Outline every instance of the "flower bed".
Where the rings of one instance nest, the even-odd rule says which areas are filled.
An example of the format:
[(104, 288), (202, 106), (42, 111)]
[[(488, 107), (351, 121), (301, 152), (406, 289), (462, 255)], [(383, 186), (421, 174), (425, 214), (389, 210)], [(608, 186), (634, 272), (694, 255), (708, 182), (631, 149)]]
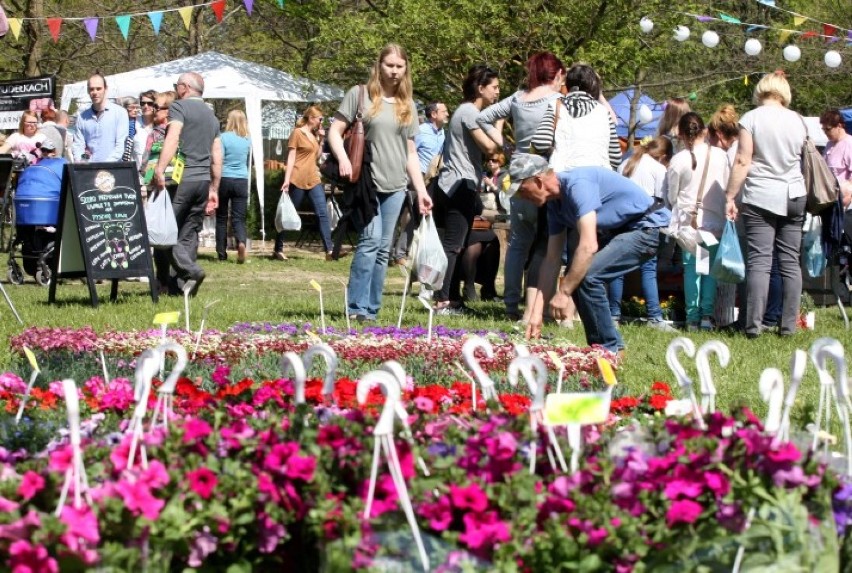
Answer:
[[(363, 407), (356, 406), (354, 381), (344, 376), (335, 385), (334, 404), (323, 404), (319, 379), (308, 380), (304, 407), (292, 404), (293, 383), (282, 378), (239, 378), (223, 358), (207, 355), (217, 366), (200, 379), (180, 379), (173, 404), (178, 417), (167, 433), (160, 428), (145, 435), (149, 466), (137, 460), (128, 468), (130, 441), (125, 428), (135, 401), (129, 380), (92, 378), (78, 384), (83, 420), (83, 453), (93, 503), (76, 508), (69, 502), (55, 514), (71, 451), (64, 436), (64, 402), (58, 382), (37, 387), (25, 412), (24, 427), (43, 430), (50, 443), (23, 440), (7, 416), (0, 430), (0, 569), (50, 571), (96, 567), (108, 570), (174, 569), (286, 571), (419, 570), (417, 552), (392, 482), (382, 462), (370, 519), (363, 519), (372, 448), (372, 434), (382, 395), (373, 389)], [(844, 537), (852, 492), (811, 456), (786, 443), (775, 449), (749, 411), (708, 416), (706, 430), (699, 430), (687, 419), (667, 419), (658, 413), (673, 396), (665, 383), (654, 383), (646, 395), (615, 397), (609, 423), (587, 428), (579, 471), (569, 476), (550, 464), (543, 432), (532, 434), (526, 410), (530, 399), (522, 392), (501, 392), (499, 402), (472, 404), (471, 385), (456, 379), (438, 384), (409, 380), (403, 393), (414, 440), (394, 439), (419, 527), (423, 533), (433, 570), (551, 571), (566, 567), (584, 571), (638, 571), (731, 570), (740, 545), (744, 546), (742, 572), (776, 566), (785, 571), (837, 570), (839, 552), (833, 512)], [(358, 363), (360, 372), (390, 357), (438, 368), (458, 359), (459, 340), (437, 339), (430, 344), (371, 333), (362, 346), (347, 338), (331, 342), (342, 356)], [(264, 348), (269, 355), (308, 344), (300, 334), (223, 333), (227, 348)], [(110, 355), (130, 361), (141, 344), (130, 335), (81, 336), (73, 343), (83, 355), (105, 347)], [(0, 375), (0, 407), (14, 413), (25, 382), (14, 374)], [(574, 384), (595, 385), (589, 350), (556, 348), (562, 356), (577, 354)], [(30, 333), (15, 343), (70, 352), (71, 341), (59, 344)], [(514, 350), (504, 341), (489, 368), (504, 368)], [(558, 432), (564, 455), (570, 456), (563, 432)], [(418, 469), (420, 456), (431, 472), (427, 477)], [(158, 333), (147, 336), (148, 347), (158, 339)], [(528, 469), (535, 450), (535, 474)]]

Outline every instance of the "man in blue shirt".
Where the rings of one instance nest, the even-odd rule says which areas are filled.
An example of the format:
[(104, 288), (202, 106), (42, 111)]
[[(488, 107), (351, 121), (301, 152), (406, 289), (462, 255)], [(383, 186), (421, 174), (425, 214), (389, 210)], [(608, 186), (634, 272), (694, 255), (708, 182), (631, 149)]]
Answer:
[[(419, 159), (421, 172), (428, 187), (429, 182), (426, 178), (431, 163), (436, 156), (443, 153), (445, 141), (445, 133), (444, 128), (449, 118), (448, 107), (442, 102), (435, 101), (428, 104), (423, 111), (426, 119), (420, 126), (418, 133), (415, 137), (415, 145)], [(413, 237), (413, 233), (419, 222), (419, 217), (410, 206), (417, 205), (416, 193), (409, 187), (408, 195), (401, 211), (398, 223), (399, 235), (394, 247), (391, 259), (394, 264), (407, 265), (408, 247)], [(437, 169), (431, 175), (437, 175)]]
[[(621, 352), (625, 345), (610, 315), (607, 287), (610, 281), (640, 267), (642, 263), (656, 255), (659, 245), (660, 228), (669, 226), (670, 211), (652, 199), (642, 188), (621, 175), (603, 167), (580, 167), (558, 174), (549, 168), (547, 160), (539, 156), (527, 154), (515, 154), (509, 168), (511, 183), (508, 194), (514, 193), (540, 207), (549, 202), (547, 211), (549, 239), (546, 258), (541, 267), (539, 282), (543, 297), (534, 301), (531, 319), (527, 327), (527, 338), (540, 336), (544, 302), (550, 300), (551, 316), (557, 320), (565, 320), (569, 297), (574, 296), (589, 345), (597, 344), (613, 352)], [(569, 229), (577, 229), (579, 241), (566, 275), (560, 279), (557, 292), (553, 294), (561, 264), (561, 255), (564, 250)]]
[(92, 106), (78, 113), (73, 141), (73, 162), (114, 162), (121, 161), (129, 131), (129, 117), (127, 111), (121, 106), (107, 100), (107, 83), (103, 75), (96, 72), (88, 80), (87, 87)]

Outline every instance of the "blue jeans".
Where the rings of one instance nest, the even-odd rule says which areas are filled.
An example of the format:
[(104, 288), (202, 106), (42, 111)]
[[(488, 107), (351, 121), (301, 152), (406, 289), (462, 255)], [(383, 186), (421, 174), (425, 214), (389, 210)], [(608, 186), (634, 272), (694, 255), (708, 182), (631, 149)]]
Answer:
[(615, 352), (625, 347), (624, 343), (611, 317), (607, 292), (607, 287), (615, 278), (623, 276), (639, 267), (646, 261), (656, 256), (659, 245), (659, 228), (648, 228), (629, 231), (616, 235), (595, 254), (587, 273), (575, 293), (575, 300), (585, 331), (588, 345), (597, 344), (611, 351)]
[[(716, 280), (711, 274), (701, 275), (696, 272), (696, 258), (694, 254), (684, 251), (682, 257), (684, 269), (684, 294), (687, 323), (699, 323), (703, 317), (713, 317), (716, 293)], [(711, 268), (718, 249), (718, 244), (708, 248), (710, 255)]]
[(512, 197), (510, 204), (510, 238), (504, 268), (504, 301), (507, 312), (517, 313), (519, 305), (523, 298), (522, 288), (524, 269), (536, 236), (538, 213), (538, 208), (528, 201), (517, 197)]
[[(317, 217), (317, 223), (325, 253), (331, 252), (333, 248), (333, 244), (331, 236), (330, 222), (327, 211), (326, 195), (323, 186), (319, 184), (308, 190), (302, 189), (291, 184), (289, 190), (290, 197), (296, 209), (298, 209), (303, 201), (306, 193), (310, 199), (313, 206), (313, 210)], [(274, 252), (282, 252), (285, 238), (285, 232), (281, 231), (276, 237)]]
[[(657, 270), (658, 260), (656, 256), (640, 265), (642, 293), (645, 299), (648, 318), (651, 321), (659, 321), (663, 319), (660, 304), (657, 280)], [(623, 296), (624, 274), (611, 282), (609, 286), (609, 302), (611, 315), (615, 318), (620, 318), (621, 314), (621, 304)]]
[(398, 219), (405, 196), (404, 191), (389, 193), (378, 193), (379, 207), (377, 213), (361, 233), (355, 254), (351, 263), (348, 287), (348, 314), (364, 316), (369, 319), (375, 319), (380, 310), (389, 254), (395, 226)]

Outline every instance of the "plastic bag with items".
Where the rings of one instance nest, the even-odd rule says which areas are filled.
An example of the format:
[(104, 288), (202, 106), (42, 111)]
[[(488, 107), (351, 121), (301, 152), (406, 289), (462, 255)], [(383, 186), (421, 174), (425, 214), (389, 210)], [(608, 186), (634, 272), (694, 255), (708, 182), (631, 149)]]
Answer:
[(440, 290), (447, 270), (448, 262), (432, 215), (424, 215), (417, 231), (417, 250), (415, 264), (418, 280), (423, 285), (432, 290)]

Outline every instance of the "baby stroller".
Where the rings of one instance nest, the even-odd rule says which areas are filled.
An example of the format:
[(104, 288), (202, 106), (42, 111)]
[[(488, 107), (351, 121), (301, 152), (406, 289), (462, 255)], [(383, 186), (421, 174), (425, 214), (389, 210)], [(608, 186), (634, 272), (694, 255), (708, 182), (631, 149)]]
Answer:
[(12, 284), (24, 284), (24, 272), (35, 278), (38, 284), (45, 286), (49, 284), (51, 276), (51, 265), (54, 248), (54, 237), (58, 220), (59, 202), (62, 185), (62, 177), (65, 160), (61, 158), (46, 157), (41, 159), (39, 163), (25, 168), (19, 175), (13, 201), (15, 231), (10, 241), (7, 277)]

